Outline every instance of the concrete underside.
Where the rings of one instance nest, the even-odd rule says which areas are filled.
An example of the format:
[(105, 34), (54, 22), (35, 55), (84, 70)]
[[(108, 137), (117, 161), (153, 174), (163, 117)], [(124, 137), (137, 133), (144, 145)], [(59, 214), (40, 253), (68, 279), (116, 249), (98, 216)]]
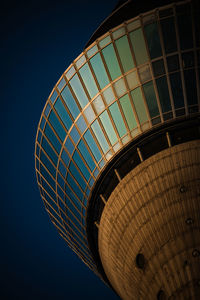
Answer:
[[(145, 160), (121, 180), (109, 198), (102, 213), (99, 229), (98, 241), (100, 257), (106, 274), (112, 286), (122, 299), (160, 299), (165, 294), (166, 299), (200, 299), (200, 180), (200, 141), (196, 140), (168, 148)], [(139, 253), (145, 256), (144, 266), (137, 267), (136, 257)]]

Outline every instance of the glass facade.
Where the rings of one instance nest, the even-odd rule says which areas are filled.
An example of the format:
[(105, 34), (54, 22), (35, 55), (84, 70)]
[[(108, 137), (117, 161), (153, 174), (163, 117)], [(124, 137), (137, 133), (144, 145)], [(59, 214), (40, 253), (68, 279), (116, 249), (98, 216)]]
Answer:
[[(199, 80), (200, 76), (198, 67), (200, 48), (198, 26), (191, 21), (192, 8), (184, 12), (184, 4), (180, 3), (157, 9), (128, 21), (109, 32), (95, 42), (78, 57), (64, 73), (56, 85), (47, 101), (40, 120), (37, 133), (35, 153), (36, 163), (36, 172), (41, 195), (52, 221), (68, 244), (92, 270), (96, 270), (95, 264), (91, 257), (85, 230), (87, 205), (90, 194), (99, 175), (109, 162), (111, 158), (131, 141), (137, 131), (138, 135), (160, 123), (199, 111), (200, 95)], [(168, 43), (168, 37), (169, 33), (171, 37)]]

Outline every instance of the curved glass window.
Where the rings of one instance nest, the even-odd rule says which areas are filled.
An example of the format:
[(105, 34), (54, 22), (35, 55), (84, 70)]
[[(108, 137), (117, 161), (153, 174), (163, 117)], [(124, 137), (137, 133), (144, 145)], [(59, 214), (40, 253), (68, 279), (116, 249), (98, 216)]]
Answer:
[(98, 82), (101, 89), (105, 87), (109, 82), (108, 77), (105, 70), (101, 57), (99, 53), (96, 54), (96, 55), (92, 57), (90, 61), (96, 77)]
[(70, 91), (68, 86), (66, 86), (62, 92), (61, 95), (63, 98), (68, 108), (74, 119), (76, 119), (76, 118), (80, 112), (80, 111)]
[(160, 39), (158, 31), (157, 23), (151, 23), (153, 24), (146, 25), (144, 28), (145, 33), (149, 50), (150, 55), (151, 59), (153, 59), (157, 57), (162, 56), (161, 46), (160, 43)]
[(108, 45), (110, 46), (105, 47), (102, 51), (104, 58), (110, 74), (112, 80), (113, 80), (120, 76), (121, 74), (120, 68), (118, 62), (114, 48), (112, 44)]

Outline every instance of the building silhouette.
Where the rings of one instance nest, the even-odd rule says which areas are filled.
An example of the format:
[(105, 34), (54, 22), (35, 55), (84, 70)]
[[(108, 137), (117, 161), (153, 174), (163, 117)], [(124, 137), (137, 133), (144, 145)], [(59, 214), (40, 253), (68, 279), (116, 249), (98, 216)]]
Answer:
[(94, 33), (82, 52), (67, 69), (56, 84), (45, 105), (38, 127), (35, 150), (35, 163), (37, 179), (42, 199), (53, 223), (70, 248), (81, 258), (83, 262), (119, 295), (123, 299), (200, 299), (200, 113), (200, 37), (199, 6), (198, 1), (178, 1), (162, 0), (149, 2), (129, 0), (119, 2), (111, 14)]

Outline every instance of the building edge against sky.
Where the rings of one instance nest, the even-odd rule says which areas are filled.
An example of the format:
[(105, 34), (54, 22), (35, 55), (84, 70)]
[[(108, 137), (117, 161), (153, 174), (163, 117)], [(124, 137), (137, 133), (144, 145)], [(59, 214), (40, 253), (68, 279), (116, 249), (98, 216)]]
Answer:
[[(39, 123), (36, 140), (35, 157), (37, 179), (43, 201), (52, 221), (60, 234), (72, 249), (94, 272), (115, 289), (122, 299), (139, 299), (169, 296), (189, 295), (195, 299), (200, 281), (198, 271), (199, 265), (200, 243), (198, 239), (199, 227), (199, 133), (200, 90), (199, 83), (200, 39), (198, 15), (199, 8), (198, 1), (165, 1), (153, 1), (142, 8), (138, 1), (127, 1), (117, 8), (96, 31), (82, 53), (67, 69), (59, 80), (46, 103)], [(150, 284), (152, 288), (151, 293), (147, 290)]]

